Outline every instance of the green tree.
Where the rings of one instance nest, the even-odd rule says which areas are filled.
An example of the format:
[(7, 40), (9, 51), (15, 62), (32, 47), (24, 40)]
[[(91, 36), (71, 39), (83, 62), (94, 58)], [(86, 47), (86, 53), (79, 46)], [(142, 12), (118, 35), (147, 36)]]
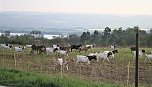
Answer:
[(106, 27), (103, 33), (104, 35), (102, 37), (103, 46), (109, 46), (110, 45), (109, 41), (111, 36), (111, 28), (107, 27)]
[(92, 36), (91, 37), (91, 44), (96, 44), (98, 46), (102, 46), (102, 37), (104, 35), (100, 32), (96, 30), (95, 30)]
[(32, 44), (41, 44), (40, 41), (41, 38), (45, 38), (44, 37), (41, 31), (35, 30), (33, 30), (29, 33), (32, 37)]
[(117, 44), (118, 45), (119, 44), (121, 46), (125, 46), (126, 45), (126, 41), (125, 36), (126, 38), (125, 33), (126, 33), (125, 30), (121, 29), (123, 28), (121, 27), (122, 28), (114, 29), (112, 35), (110, 39), (110, 42), (109, 43), (113, 44)]
[(80, 44), (80, 37), (76, 34), (73, 34), (69, 35), (66, 39), (65, 37), (66, 42), (72, 45), (73, 44)]
[(111, 28), (107, 27), (106, 27), (104, 31), (104, 35), (107, 36), (109, 36), (111, 33)]
[(147, 41), (148, 35), (146, 31), (144, 30), (139, 30), (139, 42), (140, 46), (145, 47), (147, 47)]
[(147, 41), (146, 42), (148, 47), (152, 47), (152, 30), (151, 28), (150, 33), (148, 33), (147, 37)]
[(80, 42), (84, 44), (89, 44), (90, 42), (90, 40), (91, 36), (89, 31), (85, 32), (84, 31), (80, 37)]
[(37, 30), (33, 30), (30, 32), (30, 36), (31, 35), (37, 38), (42, 38), (43, 36), (42, 32)]
[(136, 32), (135, 28), (127, 28), (126, 31), (126, 38), (127, 46), (135, 46), (136, 40)]

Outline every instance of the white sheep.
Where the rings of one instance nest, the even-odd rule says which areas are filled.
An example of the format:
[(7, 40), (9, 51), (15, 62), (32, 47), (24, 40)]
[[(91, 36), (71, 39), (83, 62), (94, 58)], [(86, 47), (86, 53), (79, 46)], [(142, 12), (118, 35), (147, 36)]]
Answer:
[(144, 54), (146, 55), (145, 62), (148, 60), (151, 64), (151, 62), (150, 60), (152, 60), (152, 54)]

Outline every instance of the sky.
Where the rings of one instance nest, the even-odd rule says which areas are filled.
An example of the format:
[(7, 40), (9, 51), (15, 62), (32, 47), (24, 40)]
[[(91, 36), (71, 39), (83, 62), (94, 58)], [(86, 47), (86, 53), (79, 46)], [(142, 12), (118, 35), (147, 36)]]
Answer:
[(0, 0), (0, 11), (20, 11), (37, 12), (44, 12), (67, 13), (76, 13), (87, 14), (85, 13), (94, 14), (102, 14), (127, 15), (152, 15), (152, 0)]

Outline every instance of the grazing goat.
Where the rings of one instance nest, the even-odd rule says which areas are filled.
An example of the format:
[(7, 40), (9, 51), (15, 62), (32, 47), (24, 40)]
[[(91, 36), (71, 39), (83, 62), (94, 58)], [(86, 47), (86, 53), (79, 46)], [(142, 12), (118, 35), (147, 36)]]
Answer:
[(83, 46), (80, 44), (78, 45), (71, 45), (71, 53), (73, 48), (74, 49), (79, 50), (80, 46), (81, 47)]
[(70, 46), (66, 46), (68, 47), (59, 47), (60, 50), (68, 51), (69, 53), (70, 49)]
[(93, 59), (97, 60), (97, 57), (95, 55), (91, 56), (89, 56), (77, 55), (76, 62), (76, 66), (77, 64), (77, 63), (81, 63), (81, 64), (83, 67), (82, 63), (88, 62), (87, 63), (87, 65), (89, 65), (91, 60), (93, 60)]
[(89, 48), (93, 49), (95, 45), (86, 45), (87, 48)]
[(98, 54), (96, 53), (89, 53), (88, 56), (92, 56)]
[(99, 58), (97, 59), (103, 59), (103, 63), (105, 60), (106, 58), (109, 63), (109, 60), (110, 55), (113, 55), (113, 53), (109, 51), (110, 52), (106, 51), (105, 52), (99, 53), (98, 53), (95, 55)]
[(23, 46), (23, 48), (19, 47), (15, 47), (15, 52), (22, 52), (24, 48)]
[[(139, 51), (139, 56), (142, 56), (145, 52), (145, 50), (141, 50), (143, 51)], [(136, 56), (136, 51), (132, 51), (133, 55), (133, 58), (137, 57)]]
[(152, 54), (144, 54), (146, 55), (145, 62), (148, 60), (151, 64), (151, 62), (150, 60), (152, 60)]
[(85, 52), (90, 48), (88, 47), (81, 47), (78, 49), (80, 54), (81, 51), (85, 51)]
[(32, 45), (26, 45), (27, 48), (31, 48)]
[(38, 54), (41, 54), (42, 52), (46, 52), (46, 47), (44, 45), (36, 46), (35, 44), (31, 46), (32, 50), (31, 49), (30, 55), (32, 53), (33, 55), (34, 51), (37, 51)]
[[(131, 52), (136, 51), (136, 47), (131, 47), (130, 50), (131, 48)], [(143, 52), (146, 50), (142, 49)]]
[(11, 50), (12, 46), (13, 45), (5, 44), (0, 44), (0, 47), (5, 50)]
[(54, 60), (54, 70), (58, 65), (62, 66), (63, 64), (63, 68), (65, 66), (67, 71), (68, 70), (69, 70), (68, 64), (69, 66), (69, 61), (66, 59), (58, 58), (58, 60), (57, 58), (55, 62)]
[(59, 47), (58, 43), (57, 45), (52, 45), (53, 48), (59, 48)]
[(57, 50), (59, 49), (55, 48), (46, 48), (46, 52), (47, 56), (49, 53), (53, 53)]
[(131, 52), (136, 51), (136, 47), (131, 47), (130, 50), (131, 48)]
[(110, 47), (112, 51), (115, 50), (116, 50), (116, 46), (115, 45), (111, 45)]
[(68, 52), (69, 51), (59, 50), (57, 52), (59, 56), (59, 54), (63, 55), (67, 55), (67, 57), (69, 57)]
[(112, 58), (114, 58), (114, 54), (119, 52), (117, 51), (119, 50), (114, 50), (112, 51), (106, 51), (102, 52), (107, 54), (111, 52), (112, 53), (111, 57), (112, 55)]

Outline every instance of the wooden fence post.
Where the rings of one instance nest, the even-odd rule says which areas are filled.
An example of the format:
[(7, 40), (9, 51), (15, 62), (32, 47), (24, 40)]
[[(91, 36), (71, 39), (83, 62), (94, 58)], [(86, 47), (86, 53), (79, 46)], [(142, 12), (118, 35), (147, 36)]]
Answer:
[(63, 65), (59, 65), (61, 66), (60, 71), (61, 69), (61, 79), (63, 76)]
[(130, 69), (130, 61), (127, 66), (128, 70), (127, 82), (127, 87), (129, 83)]
[(14, 53), (14, 64), (16, 68), (16, 60), (15, 51)]
[(138, 87), (139, 80), (138, 76), (139, 78), (138, 74), (139, 75), (138, 71), (139, 72), (138, 68), (139, 70), (138, 66), (138, 62), (139, 54), (139, 31), (138, 27), (134, 27), (136, 30), (136, 58), (135, 65), (136, 63), (135, 68), (135, 87)]

